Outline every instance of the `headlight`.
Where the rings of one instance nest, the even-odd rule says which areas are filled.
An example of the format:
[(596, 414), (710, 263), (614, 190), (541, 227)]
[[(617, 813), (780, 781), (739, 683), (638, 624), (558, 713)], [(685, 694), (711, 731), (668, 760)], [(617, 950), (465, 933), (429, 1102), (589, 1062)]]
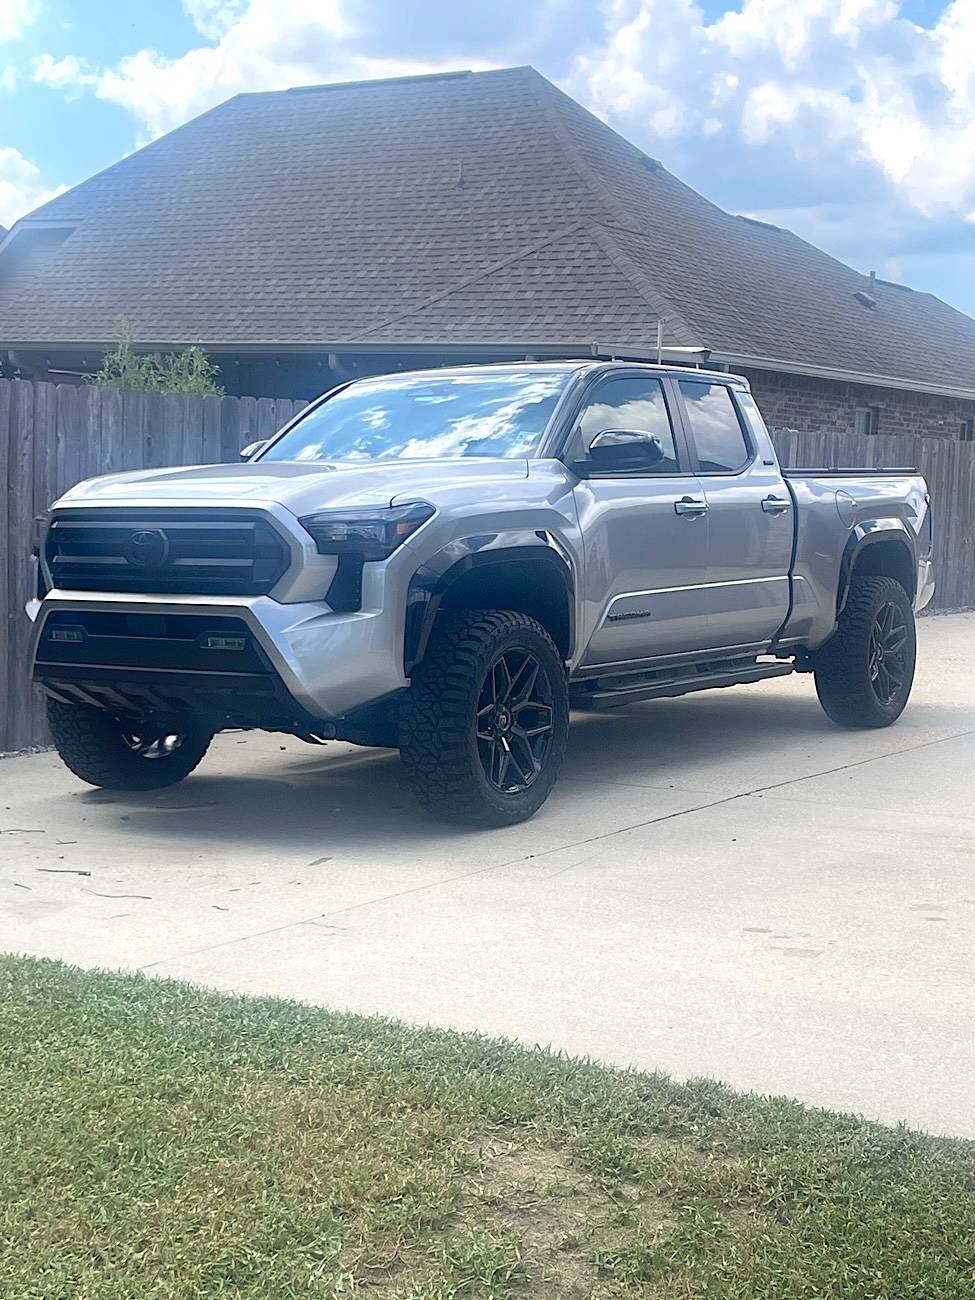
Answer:
[(395, 507), (315, 513), (300, 518), (300, 523), (314, 539), (319, 553), (329, 555), (353, 554), (366, 562), (385, 559), (436, 512), (429, 503), (418, 501)]

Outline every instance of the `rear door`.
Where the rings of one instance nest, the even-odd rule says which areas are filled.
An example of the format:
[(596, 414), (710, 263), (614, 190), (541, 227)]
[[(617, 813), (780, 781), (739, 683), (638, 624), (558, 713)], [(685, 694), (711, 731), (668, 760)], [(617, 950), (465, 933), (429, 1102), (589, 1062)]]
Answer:
[(707, 501), (709, 529), (707, 574), (708, 648), (767, 646), (788, 614), (794, 522), (792, 500), (770, 448), (760, 447), (735, 399), (732, 387), (718, 380), (689, 377), (678, 381), (683, 417), (697, 472)]
[(631, 369), (603, 374), (586, 393), (576, 417), (565, 459), (583, 462), (594, 436), (612, 429), (642, 432), (658, 440), (664, 454), (654, 467), (612, 473), (591, 471), (574, 489), (585, 545), (583, 593), (584, 632), (591, 636), (581, 665), (628, 664), (652, 657), (700, 649), (706, 638), (706, 597), (703, 587), (707, 558), (707, 511), (700, 483), (690, 467), (688, 450), (680, 425), (670, 412), (677, 395), (659, 376)]

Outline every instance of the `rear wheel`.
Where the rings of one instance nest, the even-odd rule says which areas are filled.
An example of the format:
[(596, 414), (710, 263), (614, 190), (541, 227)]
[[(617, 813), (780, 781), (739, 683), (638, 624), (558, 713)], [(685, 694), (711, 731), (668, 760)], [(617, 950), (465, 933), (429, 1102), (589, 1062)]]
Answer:
[(416, 670), (402, 720), (401, 752), (407, 775), (417, 798), (428, 811), (441, 819), (479, 825), (501, 826), (526, 820), (541, 806), (555, 784), (564, 754), (568, 729), (568, 695), (564, 665), (550, 637), (538, 622), (521, 612), (468, 611), (445, 618), (435, 632), (428, 653)]
[(47, 706), (48, 721), (57, 751), (68, 768), (82, 780), (92, 785), (109, 789), (138, 791), (162, 788), (179, 782), (196, 767), (206, 752), (214, 733), (191, 720), (176, 727), (146, 722), (124, 721), (107, 712), (84, 705), (73, 705), (49, 698)]
[(912, 688), (916, 657), (916, 635), (913, 609), (904, 587), (890, 577), (855, 577), (835, 634), (814, 657), (815, 679), (818, 696), (827, 715), (840, 726), (863, 728), (885, 727), (897, 720), (906, 705)]

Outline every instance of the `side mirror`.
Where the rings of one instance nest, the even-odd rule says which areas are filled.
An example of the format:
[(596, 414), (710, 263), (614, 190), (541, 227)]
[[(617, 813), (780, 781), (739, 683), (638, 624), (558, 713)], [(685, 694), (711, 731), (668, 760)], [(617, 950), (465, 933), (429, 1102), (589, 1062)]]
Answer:
[(248, 461), (264, 449), (268, 445), (269, 439), (264, 439), (249, 444), (242, 449), (239, 454), (242, 461)]
[(646, 433), (632, 430), (613, 429), (603, 431), (596, 435), (590, 444), (588, 451), (589, 466), (593, 470), (611, 472), (650, 470), (659, 464), (665, 457), (659, 438)]

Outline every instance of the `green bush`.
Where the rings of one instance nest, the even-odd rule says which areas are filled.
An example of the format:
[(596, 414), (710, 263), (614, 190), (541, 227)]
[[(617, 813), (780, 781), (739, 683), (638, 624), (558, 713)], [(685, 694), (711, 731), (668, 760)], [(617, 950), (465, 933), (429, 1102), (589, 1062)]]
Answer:
[(199, 346), (194, 346), (168, 354), (138, 353), (133, 349), (131, 335), (126, 331), (121, 333), (113, 350), (106, 355), (99, 370), (90, 377), (90, 382), (99, 387), (193, 393), (205, 395), (223, 395), (224, 389), (217, 382), (219, 369)]

